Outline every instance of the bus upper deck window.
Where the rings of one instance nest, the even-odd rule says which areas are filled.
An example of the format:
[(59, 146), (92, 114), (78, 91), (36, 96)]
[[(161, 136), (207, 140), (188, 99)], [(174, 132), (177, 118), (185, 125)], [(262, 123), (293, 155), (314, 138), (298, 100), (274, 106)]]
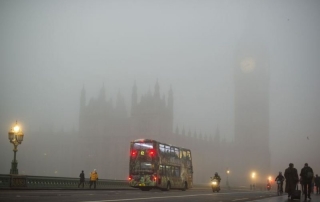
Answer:
[(187, 151), (187, 159), (190, 160), (191, 160), (191, 155), (190, 151)]

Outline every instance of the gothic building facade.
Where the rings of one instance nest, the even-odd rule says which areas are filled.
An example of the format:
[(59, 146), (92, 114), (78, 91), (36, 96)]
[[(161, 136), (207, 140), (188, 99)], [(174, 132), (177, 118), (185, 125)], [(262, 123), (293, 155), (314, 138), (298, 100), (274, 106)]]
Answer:
[(224, 170), (224, 160), (226, 155), (227, 142), (220, 139), (219, 131), (216, 132), (215, 137), (199, 134), (189, 131), (187, 133), (183, 127), (180, 133), (178, 126), (173, 133), (173, 106), (174, 102), (172, 89), (169, 89), (167, 96), (160, 96), (160, 87), (157, 81), (153, 92), (150, 91), (138, 98), (138, 90), (135, 83), (132, 89), (131, 109), (129, 114), (123, 98), (119, 92), (114, 105), (112, 99), (106, 100), (105, 90), (102, 86), (99, 96), (91, 99), (87, 103), (85, 88), (81, 90), (79, 125), (79, 134), (74, 164), (77, 167), (89, 171), (94, 168), (98, 170), (101, 177), (111, 179), (124, 179), (128, 176), (129, 154), (129, 145), (130, 141), (140, 138), (148, 138), (192, 149), (195, 172), (195, 181), (202, 182), (208, 181), (215, 171)]
[[(98, 170), (101, 178), (114, 179), (127, 179), (129, 167), (129, 145), (130, 141), (141, 138), (152, 139), (191, 149), (193, 158), (194, 176), (195, 183), (206, 183), (215, 172), (219, 172), (223, 179), (227, 179), (226, 172), (227, 168), (231, 170), (228, 180), (228, 184), (236, 184), (249, 185), (250, 179), (249, 172), (253, 170), (261, 175), (266, 176), (270, 165), (270, 158), (268, 141), (268, 116), (267, 109), (268, 105), (267, 94), (261, 96), (261, 89), (267, 91), (265, 83), (253, 88), (249, 87), (255, 80), (255, 75), (243, 75), (243, 72), (236, 72), (236, 82), (240, 82), (235, 91), (235, 142), (229, 142), (221, 138), (219, 128), (214, 134), (206, 135), (193, 131), (176, 128), (173, 133), (174, 113), (174, 105), (173, 92), (170, 88), (167, 95), (160, 96), (160, 88), (158, 82), (155, 84), (154, 91), (150, 91), (138, 98), (138, 89), (135, 83), (132, 89), (131, 106), (129, 111), (121, 94), (119, 92), (114, 104), (112, 99), (106, 100), (105, 90), (102, 86), (99, 96), (87, 102), (85, 88), (81, 90), (78, 142), (74, 161), (74, 165), (89, 172), (94, 168)], [(251, 100), (245, 101), (250, 94)]]

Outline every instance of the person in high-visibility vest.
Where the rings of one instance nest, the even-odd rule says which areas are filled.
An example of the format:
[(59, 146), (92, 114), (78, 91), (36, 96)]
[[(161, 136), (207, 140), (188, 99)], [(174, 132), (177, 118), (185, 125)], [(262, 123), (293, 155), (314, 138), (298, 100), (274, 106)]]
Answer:
[(98, 175), (96, 169), (94, 169), (93, 172), (90, 173), (90, 190), (93, 183), (94, 185), (94, 189), (96, 189), (96, 182), (98, 179)]

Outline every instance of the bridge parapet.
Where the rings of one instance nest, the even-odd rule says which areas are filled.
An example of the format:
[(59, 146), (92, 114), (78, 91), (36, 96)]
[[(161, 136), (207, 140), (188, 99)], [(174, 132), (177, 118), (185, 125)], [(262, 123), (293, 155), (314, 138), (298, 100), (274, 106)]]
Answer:
[[(0, 189), (77, 189), (79, 182), (79, 178), (57, 177), (39, 176), (17, 175), (0, 175)], [(117, 180), (99, 179), (97, 182), (97, 189), (132, 189), (126, 180)], [(84, 183), (85, 188), (89, 188), (89, 179), (85, 179), (85, 185)]]

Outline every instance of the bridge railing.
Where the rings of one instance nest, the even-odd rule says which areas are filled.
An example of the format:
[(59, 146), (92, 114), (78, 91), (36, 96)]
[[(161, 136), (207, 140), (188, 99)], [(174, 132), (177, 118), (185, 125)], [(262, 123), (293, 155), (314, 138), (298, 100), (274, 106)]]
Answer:
[[(16, 175), (0, 175), (0, 189), (73, 189), (78, 188), (79, 182), (79, 178), (56, 177), (40, 176)], [(98, 189), (132, 189), (126, 180), (117, 180), (99, 179), (96, 184)], [(89, 179), (85, 179), (84, 187), (89, 189)]]

